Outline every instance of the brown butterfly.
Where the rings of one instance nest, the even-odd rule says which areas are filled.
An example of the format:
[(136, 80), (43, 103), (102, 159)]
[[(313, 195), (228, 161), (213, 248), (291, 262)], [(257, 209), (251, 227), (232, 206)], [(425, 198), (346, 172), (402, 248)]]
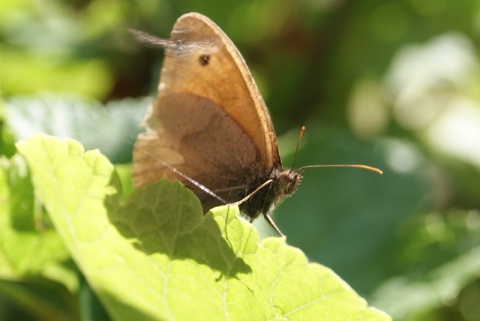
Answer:
[(262, 214), (268, 222), (278, 233), (282, 234), (269, 215), (273, 208), (296, 190), (302, 178), (303, 169), (310, 167), (359, 167), (379, 172), (379, 170), (363, 165), (322, 165), (306, 166), (295, 170), (283, 168), (279, 154), (275, 132), (266, 106), (243, 58), (232, 42), (220, 28), (208, 18), (198, 13), (190, 13), (182, 16), (177, 20), (169, 40), (162, 39), (137, 31), (132, 31), (135, 37), (144, 42), (165, 47), (165, 55), (158, 88), (158, 97), (150, 106), (143, 122), (147, 131), (138, 135), (133, 154), (133, 179), (135, 186), (141, 186), (165, 176), (172, 180), (179, 180), (194, 192), (200, 199), (205, 212), (218, 205), (239, 202), (241, 212), (252, 221)]

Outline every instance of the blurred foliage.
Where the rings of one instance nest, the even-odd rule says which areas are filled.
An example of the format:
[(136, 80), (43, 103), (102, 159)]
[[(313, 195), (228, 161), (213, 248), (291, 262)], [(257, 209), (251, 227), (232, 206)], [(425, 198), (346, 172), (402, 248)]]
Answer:
[[(244, 56), (269, 106), (286, 166), (291, 165), (299, 126), (308, 126), (295, 165), (333, 163), (364, 163), (382, 168), (384, 176), (346, 169), (309, 170), (297, 194), (276, 210), (275, 219), (291, 245), (298, 246), (313, 260), (331, 267), (374, 305), (390, 313), (398, 320), (478, 320), (479, 277), (480, 269), (478, 265), (480, 205), (480, 105), (479, 23), (480, 3), (476, 0), (456, 1), (452, 0), (360, 1), (310, 0), (290, 1), (267, 0), (234, 2), (224, 1), (171, 1), (163, 0), (125, 1), (79, 0), (63, 1), (1, 0), (0, 5), (0, 145), (2, 155), (10, 157), (14, 154), (14, 141), (39, 131), (79, 139), (89, 148), (100, 148), (115, 164), (128, 162), (137, 124), (148, 104), (142, 97), (155, 94), (162, 57), (161, 51), (143, 47), (132, 39), (126, 28), (136, 28), (167, 38), (176, 19), (183, 13), (197, 11), (210, 17), (230, 36)], [(74, 280), (74, 267), (46, 274), (40, 263), (24, 266), (28, 274), (16, 274), (12, 282), (12, 267), (5, 269), (5, 253), (0, 253), (0, 319), (10, 320), (33, 312), (46, 298), (45, 289), (57, 286), (61, 280)], [(77, 285), (51, 292), (51, 306), (55, 306), (68, 290), (73, 297), (82, 297), (78, 279)], [(80, 308), (71, 308), (71, 314), (88, 315), (89, 300), (81, 300)], [(12, 233), (28, 233), (17, 225), (3, 221)], [(34, 225), (27, 231), (42, 240), (43, 232)], [(25, 208), (39, 214), (38, 203)], [(41, 292), (39, 279), (49, 283)], [(22, 236), (17, 247), (27, 249)], [(67, 263), (53, 259), (57, 268)], [(0, 206), (4, 206), (5, 196), (1, 194)], [(29, 216), (20, 210), (22, 220)], [(129, 171), (122, 167), (122, 178)], [(262, 228), (264, 221), (254, 222)]]

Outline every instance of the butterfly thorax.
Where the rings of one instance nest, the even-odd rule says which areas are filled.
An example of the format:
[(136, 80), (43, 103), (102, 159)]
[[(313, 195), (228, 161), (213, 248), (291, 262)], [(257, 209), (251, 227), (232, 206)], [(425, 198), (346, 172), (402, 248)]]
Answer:
[(251, 186), (250, 190), (247, 191), (246, 196), (253, 192), (266, 181), (270, 179), (272, 182), (256, 192), (245, 202), (240, 205), (241, 212), (252, 220), (256, 218), (261, 214), (265, 214), (271, 211), (287, 197), (293, 194), (298, 187), (302, 179), (302, 170), (283, 169), (280, 167), (278, 168), (274, 168), (269, 177), (259, 177)]

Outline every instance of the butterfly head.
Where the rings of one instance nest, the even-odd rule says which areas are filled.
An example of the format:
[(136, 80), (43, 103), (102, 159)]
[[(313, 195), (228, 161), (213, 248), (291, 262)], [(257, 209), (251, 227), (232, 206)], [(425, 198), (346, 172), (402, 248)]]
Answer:
[(275, 171), (272, 174), (272, 181), (270, 191), (272, 195), (274, 204), (278, 204), (286, 198), (294, 193), (298, 187), (303, 177), (303, 169), (296, 170), (288, 169), (287, 170)]
[(280, 168), (273, 170), (268, 178), (258, 179), (245, 194), (250, 197), (244, 202), (240, 206), (241, 211), (252, 220), (262, 214), (266, 214), (272, 211), (276, 205), (280, 204), (285, 198), (293, 194), (300, 184), (302, 177), (302, 170), (284, 170)]

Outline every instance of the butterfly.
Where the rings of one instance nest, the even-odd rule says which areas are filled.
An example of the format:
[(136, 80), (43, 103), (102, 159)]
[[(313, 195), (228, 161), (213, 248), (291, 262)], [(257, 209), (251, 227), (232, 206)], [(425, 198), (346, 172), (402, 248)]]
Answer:
[(379, 171), (364, 165), (321, 165), (305, 166), (295, 170), (283, 168), (272, 122), (264, 101), (242, 56), (227, 35), (210, 19), (198, 13), (188, 13), (177, 19), (169, 40), (154, 37), (140, 31), (131, 31), (142, 42), (165, 47), (165, 56), (161, 72), (157, 99), (150, 105), (142, 124), (147, 130), (137, 136), (133, 154), (132, 177), (135, 186), (141, 186), (165, 176), (172, 180), (179, 180), (198, 195), (205, 213), (214, 206), (238, 202), (241, 213), (252, 221), (262, 214), (279, 235), (283, 235), (269, 215), (273, 208), (295, 192), (301, 181), (303, 170), (310, 167), (359, 167)]

